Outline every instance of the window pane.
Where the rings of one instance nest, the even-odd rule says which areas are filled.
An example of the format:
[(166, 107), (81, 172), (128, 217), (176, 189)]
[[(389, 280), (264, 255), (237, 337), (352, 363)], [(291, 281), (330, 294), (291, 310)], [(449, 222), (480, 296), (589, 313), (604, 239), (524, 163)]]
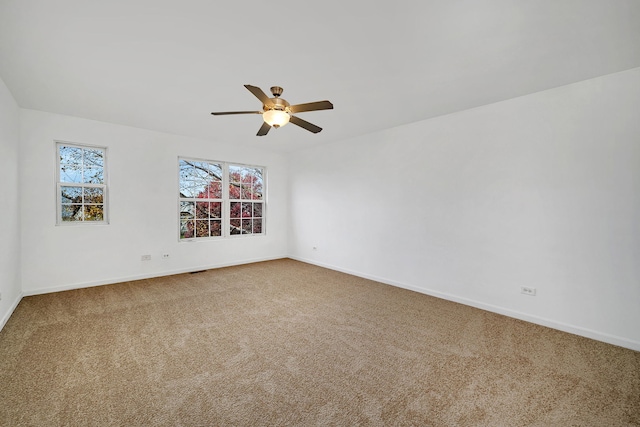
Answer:
[(103, 213), (104, 212), (103, 205), (84, 205), (84, 221), (102, 221), (104, 216)]
[(208, 198), (208, 194), (207, 183), (203, 180), (201, 181), (189, 181), (189, 185), (190, 189), (192, 195), (189, 197), (202, 198)]
[(209, 164), (210, 168), (210, 175), (211, 175), (210, 179), (214, 181), (222, 181), (223, 175), (222, 165), (213, 163)]
[(89, 168), (91, 169), (84, 169), (84, 180), (83, 178), (84, 183), (103, 184), (104, 182), (104, 176), (103, 169)]
[(194, 202), (189, 202), (181, 201), (180, 204), (180, 215), (181, 219), (191, 219), (194, 217), (195, 211), (195, 206)]
[(193, 169), (192, 170), (192, 175), (193, 179), (204, 182), (208, 182), (210, 178), (210, 170), (208, 162), (192, 162)]
[(220, 202), (212, 202), (210, 205), (210, 217), (215, 218), (222, 218), (222, 203)]
[(197, 220), (196, 223), (196, 237), (209, 237), (209, 221), (207, 220)]
[(209, 202), (196, 202), (196, 218), (201, 219), (208, 219), (209, 217)]
[(261, 203), (254, 203), (253, 206), (253, 217), (260, 218), (263, 216), (262, 213), (263, 204)]
[(231, 202), (230, 205), (230, 218), (240, 218), (241, 214), (241, 203), (239, 202)]
[(253, 169), (249, 168), (243, 168), (241, 174), (241, 179), (242, 183), (251, 185), (253, 178), (254, 174)]
[(244, 218), (251, 217), (252, 215), (252, 203), (248, 202), (242, 202), (242, 217)]
[(184, 198), (195, 198), (197, 193), (197, 189), (193, 185), (191, 181), (182, 181), (180, 182), (180, 186), (179, 193), (180, 191), (179, 197)]
[(60, 167), (60, 182), (78, 183), (82, 183), (82, 170), (81, 166), (77, 165), (61, 164)]
[(179, 161), (180, 177), (180, 182), (181, 184), (186, 180), (190, 179), (193, 168), (191, 164), (188, 161), (180, 159)]
[(229, 165), (229, 182), (234, 183), (239, 183), (241, 180), (242, 174), (242, 170), (243, 168), (239, 166)]
[(242, 174), (241, 199), (251, 199), (252, 185), (254, 177), (253, 169), (246, 168), (242, 170)]
[(64, 146), (60, 146), (59, 149), (60, 160), (60, 164), (76, 165), (81, 166), (82, 164), (82, 148)]
[(263, 188), (263, 181), (262, 174), (260, 174), (260, 176), (256, 178), (253, 184), (252, 197), (254, 199), (262, 200)]
[(219, 220), (213, 220), (211, 221), (210, 222), (210, 228), (211, 236), (221, 236), (222, 234), (222, 228), (221, 221)]
[(82, 221), (83, 217), (82, 205), (75, 204), (71, 205), (61, 205), (62, 220), (66, 222), (75, 221)]
[(252, 220), (250, 219), (243, 219), (242, 222), (242, 234), (251, 234), (252, 232)]
[(103, 188), (84, 187), (84, 203), (103, 203)]
[(240, 199), (240, 188), (239, 184), (236, 184), (233, 183), (229, 184), (229, 198), (232, 199)]
[(242, 183), (241, 186), (241, 199), (249, 199), (249, 201), (252, 197), (251, 192), (251, 184), (249, 183)]
[(242, 220), (238, 219), (233, 219), (231, 220), (230, 221), (230, 234), (232, 235), (236, 235), (241, 233), (240, 222)]
[(262, 233), (262, 219), (254, 219), (253, 222), (253, 232), (254, 234), (258, 234)]
[(84, 149), (84, 168), (89, 168), (104, 169), (104, 151), (99, 149)]
[(183, 219), (180, 224), (180, 238), (193, 238), (194, 234), (194, 221), (192, 220), (188, 220), (184, 221)]
[(211, 183), (210, 181), (208, 188), (209, 194), (209, 198), (216, 199), (221, 199), (222, 197), (222, 182), (220, 181), (212, 181)]
[(82, 203), (82, 187), (61, 186), (61, 203), (67, 204), (70, 203)]

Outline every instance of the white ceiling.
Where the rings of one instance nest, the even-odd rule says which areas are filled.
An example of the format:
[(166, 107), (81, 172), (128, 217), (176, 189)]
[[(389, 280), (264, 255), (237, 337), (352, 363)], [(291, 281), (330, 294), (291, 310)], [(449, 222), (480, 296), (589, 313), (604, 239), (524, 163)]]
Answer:
[[(333, 0), (306, 2), (179, 0), (0, 0), (0, 74), (21, 107), (46, 111), (225, 142), (288, 151), (363, 134), (640, 66), (640, 0), (399, 0), (388, 2)], [(293, 125), (272, 131), (265, 137), (255, 137), (262, 120), (258, 115), (212, 117), (210, 111), (259, 110), (262, 105), (242, 84), (258, 85), (269, 94), (269, 86), (278, 85), (285, 89), (282, 97), (293, 104), (328, 99), (336, 106), (334, 110), (303, 113), (299, 116), (325, 129), (315, 135)]]

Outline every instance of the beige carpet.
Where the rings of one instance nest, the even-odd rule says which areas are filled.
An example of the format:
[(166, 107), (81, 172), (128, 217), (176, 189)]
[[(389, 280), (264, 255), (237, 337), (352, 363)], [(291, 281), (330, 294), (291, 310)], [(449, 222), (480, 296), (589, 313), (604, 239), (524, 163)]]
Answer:
[(0, 426), (306, 426), (323, 425), (346, 426), (640, 426), (640, 353), (291, 260), (269, 262), (24, 298), (0, 335)]

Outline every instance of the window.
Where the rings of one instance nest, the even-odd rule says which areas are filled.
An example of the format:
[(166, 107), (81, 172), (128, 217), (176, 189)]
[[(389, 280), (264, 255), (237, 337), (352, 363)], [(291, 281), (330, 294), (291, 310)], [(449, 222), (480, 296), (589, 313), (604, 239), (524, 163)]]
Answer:
[(263, 226), (263, 190), (264, 184), (262, 168), (236, 165), (229, 165), (228, 170), (229, 184), (230, 216), (230, 234), (234, 235), (241, 234), (261, 234)]
[(264, 168), (255, 166), (238, 165), (221, 162), (187, 159), (180, 158), (179, 163), (179, 234), (181, 240), (190, 239), (224, 237), (232, 235), (255, 235), (264, 233)]
[(106, 205), (107, 200), (106, 169), (105, 164), (106, 148), (62, 143), (57, 143), (57, 211), (57, 224), (88, 223), (99, 223), (103, 224), (107, 222)]
[(204, 161), (195, 161), (180, 159), (179, 163), (180, 173), (180, 238), (183, 239), (222, 236), (222, 213), (223, 167), (222, 163), (212, 163)]

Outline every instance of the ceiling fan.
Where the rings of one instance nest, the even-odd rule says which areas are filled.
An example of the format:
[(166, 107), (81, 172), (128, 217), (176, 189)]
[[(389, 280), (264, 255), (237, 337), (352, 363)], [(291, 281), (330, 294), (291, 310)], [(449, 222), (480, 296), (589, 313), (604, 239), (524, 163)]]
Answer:
[(273, 98), (270, 98), (258, 87), (250, 85), (243, 85), (263, 103), (263, 111), (243, 111), (221, 112), (211, 112), (212, 115), (254, 114), (262, 114), (264, 122), (258, 131), (257, 136), (263, 136), (267, 134), (271, 127), (278, 128), (285, 125), (290, 122), (307, 130), (313, 133), (319, 132), (323, 129), (292, 114), (320, 110), (333, 109), (333, 104), (326, 100), (301, 104), (291, 105), (285, 100), (279, 97), (283, 91), (283, 87), (275, 86), (270, 88)]

